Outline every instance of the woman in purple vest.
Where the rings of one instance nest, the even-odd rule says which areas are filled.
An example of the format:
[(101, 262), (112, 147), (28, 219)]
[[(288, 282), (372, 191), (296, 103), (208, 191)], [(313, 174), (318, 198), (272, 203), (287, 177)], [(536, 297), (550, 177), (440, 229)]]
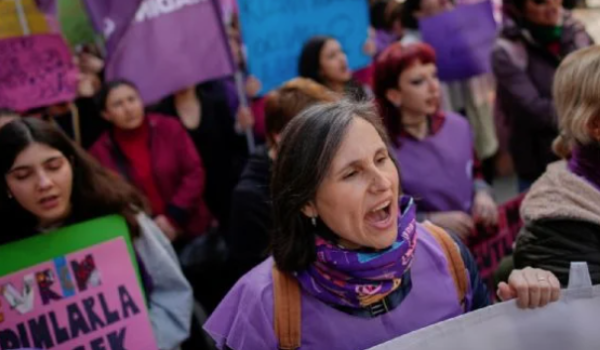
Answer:
[(394, 153), (402, 169), (402, 185), (405, 192), (414, 197), (418, 204), (420, 216), (465, 238), (473, 232), (476, 224), (493, 227), (497, 222), (497, 207), (490, 194), (490, 189), (483, 179), (474, 150), (473, 135), (469, 122), (465, 117), (449, 112), (440, 111), (441, 95), (433, 48), (423, 43), (404, 45), (396, 43), (383, 52), (376, 63), (375, 76), (375, 92), (379, 106), (394, 147)]
[[(274, 216), (274, 227), (272, 239), (272, 256), (243, 277), (230, 292), (206, 323), (205, 328), (214, 338), (219, 349), (247, 350), (284, 348), (286, 330), (294, 329), (299, 331), (298, 341), (286, 349), (366, 349), (420, 328), (457, 316), (489, 304), (485, 289), (479, 280), (472, 258), (462, 244), (452, 245), (455, 252), (461, 256), (469, 273), (465, 298), (460, 300), (443, 246), (436, 239), (451, 239), (434, 227), (427, 228), (416, 223), (415, 201), (401, 193), (398, 169), (391, 155), (387, 136), (372, 106), (344, 101), (313, 106), (292, 120), (284, 131), (274, 169), (272, 185)], [(527, 268), (513, 273), (508, 284), (501, 284), (499, 295), (504, 299), (517, 298), (521, 307), (539, 307), (557, 299), (560, 292), (558, 282), (552, 274), (542, 270)], [(275, 322), (275, 307), (293, 309), (299, 311), (300, 326), (286, 328), (285, 319), (293, 319), (293, 313), (279, 313)], [(283, 280), (288, 280), (286, 292), (280, 293)], [(289, 297), (299, 290), (296, 299)]]

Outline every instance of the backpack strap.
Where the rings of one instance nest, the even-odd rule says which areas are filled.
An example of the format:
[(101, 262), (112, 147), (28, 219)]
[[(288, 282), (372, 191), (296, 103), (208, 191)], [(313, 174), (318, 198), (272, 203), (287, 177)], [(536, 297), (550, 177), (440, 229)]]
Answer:
[(295, 350), (300, 348), (301, 342), (301, 298), (300, 287), (297, 280), (289, 274), (281, 271), (275, 266), (273, 266), (272, 276), (273, 274), (274, 298), (274, 318), (275, 334), (278, 340), (278, 348), (281, 350)]
[(450, 274), (453, 278), (457, 293), (459, 302), (463, 309), (466, 307), (465, 302), (468, 289), (468, 280), (467, 271), (458, 246), (451, 236), (443, 229), (427, 221), (423, 225), (427, 230), (436, 240), (444, 252), (447, 261)]

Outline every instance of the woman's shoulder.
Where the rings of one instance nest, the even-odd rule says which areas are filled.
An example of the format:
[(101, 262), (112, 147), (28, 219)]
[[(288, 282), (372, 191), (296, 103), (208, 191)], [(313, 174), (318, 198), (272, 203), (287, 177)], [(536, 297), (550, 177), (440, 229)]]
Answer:
[(469, 123), (466, 117), (462, 115), (452, 111), (444, 111), (443, 113), (445, 118), (447, 122), (456, 123), (462, 125), (469, 125)]
[(472, 129), (468, 120), (468, 118), (455, 112), (448, 111), (444, 111), (444, 126), (448, 126), (454, 128), (462, 128), (463, 132), (472, 133)]
[(111, 147), (110, 131), (106, 130), (99, 137), (92, 145), (88, 150), (90, 154), (97, 158), (100, 156), (104, 156), (108, 151)]
[(273, 312), (274, 302), (272, 273), (273, 265), (273, 259), (269, 258), (242, 277), (230, 291), (205, 324), (204, 328), (214, 339), (219, 349), (229, 348), (238, 350), (265, 349), (276, 349), (276, 342), (273, 325)]
[[(240, 278), (228, 294), (221, 304), (226, 304), (236, 300), (238, 301), (242, 300), (264, 306), (270, 306), (268, 304), (272, 304), (273, 298), (273, 279), (272, 274), (274, 263), (273, 258), (271, 256), (267, 259)], [(215, 313), (215, 314), (219, 312), (219, 307)], [(244, 305), (249, 306), (246, 302)]]
[(152, 112), (147, 114), (147, 117), (151, 124), (153, 126), (157, 128), (162, 128), (166, 127), (169, 128), (182, 127), (179, 119), (175, 116), (160, 113)]

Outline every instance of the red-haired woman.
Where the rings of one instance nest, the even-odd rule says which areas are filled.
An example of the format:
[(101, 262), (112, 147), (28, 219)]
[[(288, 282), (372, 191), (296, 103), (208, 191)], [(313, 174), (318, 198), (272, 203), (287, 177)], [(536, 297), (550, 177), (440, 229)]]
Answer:
[(402, 170), (402, 185), (404, 193), (416, 197), (422, 219), (427, 219), (458, 234), (464, 238), (473, 232), (477, 223), (488, 226), (497, 224), (497, 207), (490, 194), (490, 189), (483, 179), (474, 150), (473, 134), (467, 119), (457, 114), (440, 110), (441, 92), (437, 73), (435, 52), (429, 45), (420, 43), (404, 46), (397, 42), (383, 52), (376, 62), (375, 73), (375, 94), (383, 117), (395, 149), (395, 154)]

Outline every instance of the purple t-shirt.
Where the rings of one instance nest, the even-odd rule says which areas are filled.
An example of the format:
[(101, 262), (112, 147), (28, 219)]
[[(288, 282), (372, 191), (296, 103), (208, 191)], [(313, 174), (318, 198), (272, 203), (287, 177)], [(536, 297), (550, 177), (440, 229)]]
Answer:
[(404, 193), (415, 198), (419, 211), (425, 212), (452, 211), (462, 211), (470, 214), (474, 198), (473, 169), (473, 135), (468, 121), (462, 116), (451, 113), (446, 113), (444, 123), (438, 131), (422, 140), (418, 140), (410, 137), (399, 137), (400, 146), (395, 148), (395, 155), (398, 161), (401, 175), (402, 188)]
[[(443, 251), (435, 240), (420, 224), (417, 233), (418, 241), (413, 264), (411, 268), (412, 289), (399, 306), (389, 312), (374, 318), (364, 318), (350, 315), (325, 304), (303, 291), (302, 296), (301, 350), (315, 350), (319, 349), (338, 350), (360, 350), (372, 347), (413, 331), (463, 314), (463, 309), (459, 303), (454, 281), (448, 271), (448, 265)], [(209, 319), (204, 327), (215, 340), (219, 349), (227, 347), (236, 350), (277, 349), (277, 340), (274, 333), (274, 302), (272, 273), (273, 259), (269, 258), (242, 278), (229, 293)], [(471, 302), (472, 291), (468, 290), (467, 303)]]

